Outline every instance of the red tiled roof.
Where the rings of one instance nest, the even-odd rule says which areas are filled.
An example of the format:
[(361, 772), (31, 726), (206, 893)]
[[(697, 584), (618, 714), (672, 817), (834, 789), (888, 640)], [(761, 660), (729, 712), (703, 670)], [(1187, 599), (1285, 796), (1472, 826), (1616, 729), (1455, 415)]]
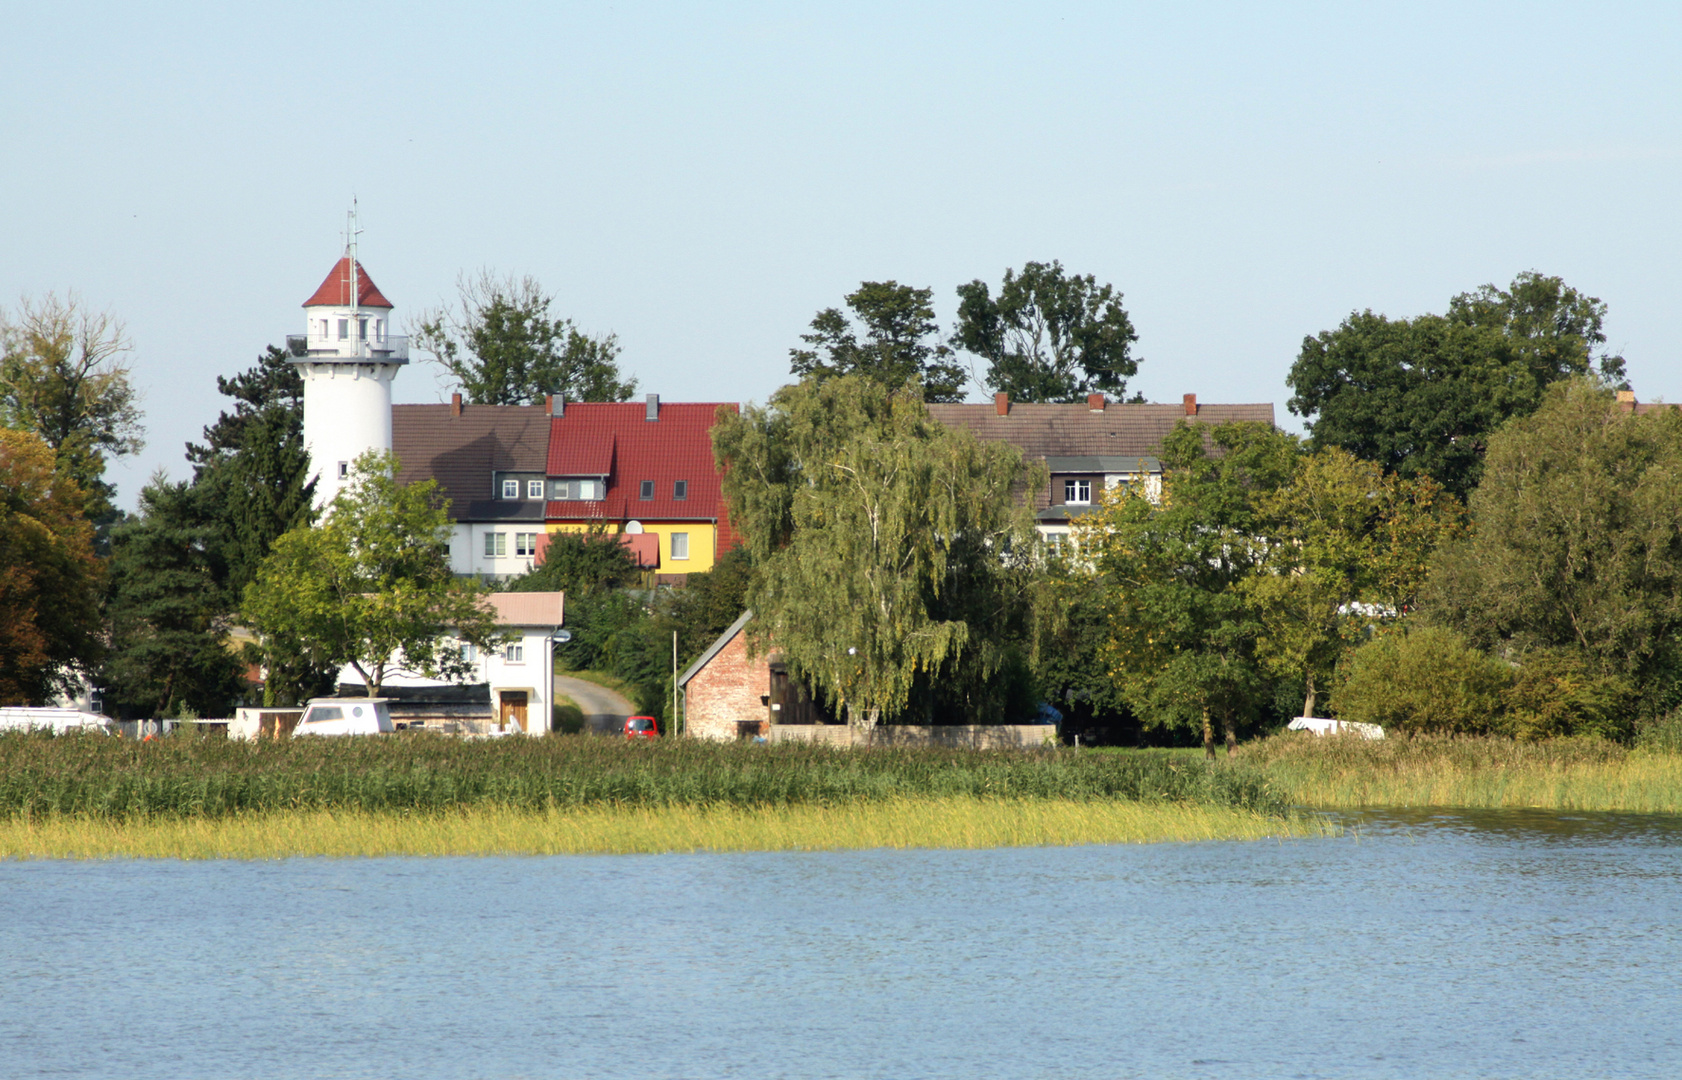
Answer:
[(610, 432), (603, 436), (578, 438), (559, 446), (552, 444), (549, 449), (547, 475), (559, 477), (603, 477), (611, 475), (613, 471), (615, 436)]
[[(349, 306), (350, 257), (346, 255), (339, 260), (318, 289), (302, 306)], [(358, 306), (389, 308), (394, 306), (383, 296), (368, 275), (365, 268), (358, 262), (357, 266)]]
[[(548, 452), (548, 476), (586, 476), (603, 474), (579, 465), (599, 461), (604, 446), (612, 449), (606, 496), (600, 503), (549, 502), (548, 520), (661, 521), (713, 521), (723, 516), (719, 474), (713, 459), (710, 431), (720, 407), (736, 410), (735, 403), (662, 403), (655, 421), (647, 421), (645, 403), (568, 403), (563, 416), (551, 418)], [(674, 499), (674, 483), (680, 480), (687, 482), (686, 499)], [(641, 499), (642, 481), (653, 481), (653, 499)]]

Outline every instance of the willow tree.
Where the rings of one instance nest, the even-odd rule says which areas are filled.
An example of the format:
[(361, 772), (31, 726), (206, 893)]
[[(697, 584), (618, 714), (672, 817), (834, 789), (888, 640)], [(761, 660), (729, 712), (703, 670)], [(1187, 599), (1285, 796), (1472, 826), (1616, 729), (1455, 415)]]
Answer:
[(1011, 629), (1018, 606), (1014, 561), (1030, 549), (1031, 523), (1016, 496), (1029, 476), (1015, 447), (980, 443), (968, 431), (949, 430), (931, 420), (915, 385), (893, 391), (869, 379), (845, 376), (784, 387), (763, 407), (721, 411), (712, 435), (733, 522), (748, 541), (756, 571), (746, 599), (756, 615), (749, 637), (757, 650), (777, 649), (795, 672), (861, 727), (904, 712), (919, 681), (944, 683), (946, 699), (976, 700), (966, 692), (998, 675), (1012, 654)]

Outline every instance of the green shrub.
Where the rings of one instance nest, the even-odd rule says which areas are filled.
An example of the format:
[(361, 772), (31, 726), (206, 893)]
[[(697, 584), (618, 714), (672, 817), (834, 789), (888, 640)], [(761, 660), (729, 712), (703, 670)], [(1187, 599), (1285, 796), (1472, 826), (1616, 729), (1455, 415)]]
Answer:
[(1381, 636), (1355, 650), (1346, 665), (1347, 677), (1334, 693), (1332, 707), (1340, 719), (1377, 724), (1398, 734), (1486, 734), (1498, 725), (1502, 711), (1502, 694), (1513, 681), (1509, 667), (1473, 648), (1461, 634), (1441, 627), (1423, 627)]
[(1506, 714), (1498, 728), (1504, 733), (1527, 740), (1562, 737), (1586, 736), (1625, 741), (1632, 735), (1635, 691), (1628, 681), (1615, 676), (1595, 675), (1581, 652), (1561, 650), (1539, 650), (1530, 654), (1516, 672), (1512, 684), (1501, 694)]
[(1635, 730), (1635, 743), (1638, 748), (1655, 752), (1682, 753), (1682, 706), (1669, 712), (1640, 723)]

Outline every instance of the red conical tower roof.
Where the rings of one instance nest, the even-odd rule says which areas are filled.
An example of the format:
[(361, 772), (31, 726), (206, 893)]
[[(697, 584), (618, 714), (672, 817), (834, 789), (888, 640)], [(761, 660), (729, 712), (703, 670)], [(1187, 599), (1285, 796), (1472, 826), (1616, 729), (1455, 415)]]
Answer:
[[(341, 258), (318, 289), (302, 306), (306, 307), (321, 306), (350, 306), (349, 296), (350, 290), (349, 282), (351, 261), (347, 254)], [(392, 309), (393, 305), (383, 296), (368, 275), (364, 267), (358, 261), (356, 274), (358, 289), (357, 306)]]

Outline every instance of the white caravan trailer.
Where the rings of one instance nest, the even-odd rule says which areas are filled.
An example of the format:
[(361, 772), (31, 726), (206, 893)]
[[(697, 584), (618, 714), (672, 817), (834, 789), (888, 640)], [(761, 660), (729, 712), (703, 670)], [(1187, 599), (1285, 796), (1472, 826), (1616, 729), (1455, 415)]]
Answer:
[(395, 732), (386, 698), (323, 698), (311, 699), (292, 733), (294, 737), (312, 735), (361, 735)]
[(2, 707), (0, 711), (0, 731), (51, 730), (55, 735), (75, 731), (86, 731), (110, 735), (115, 722), (99, 713), (66, 708)]

